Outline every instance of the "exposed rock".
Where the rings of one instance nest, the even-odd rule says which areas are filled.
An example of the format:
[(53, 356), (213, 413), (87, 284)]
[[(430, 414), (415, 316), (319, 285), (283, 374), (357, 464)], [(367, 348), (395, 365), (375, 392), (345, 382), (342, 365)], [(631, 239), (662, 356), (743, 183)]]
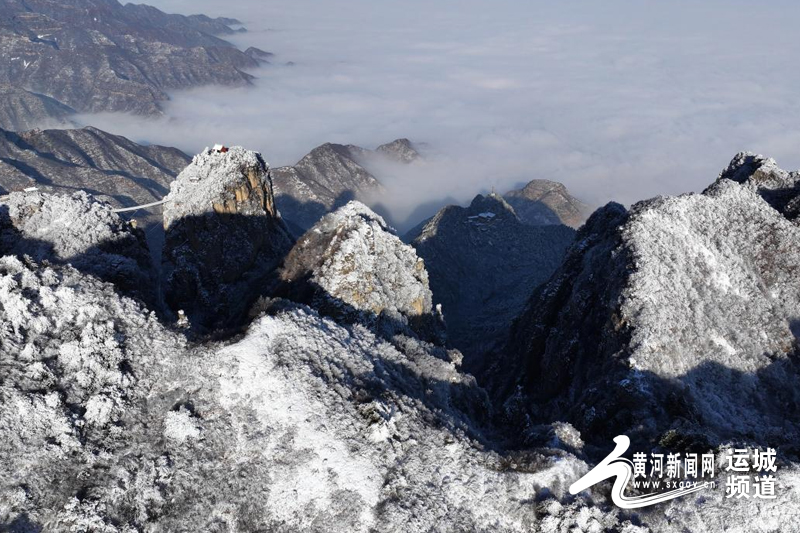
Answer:
[(353, 201), (324, 217), (301, 237), (286, 259), (281, 277), (286, 286), (284, 290), (291, 299), (309, 304), (327, 314), (346, 321), (389, 321), (398, 325), (409, 325), (425, 338), (440, 338), (443, 333), (433, 302), (425, 266), (412, 247), (405, 244), (395, 235), (382, 218), (361, 203)]
[[(55, 99), (62, 105), (47, 105), (38, 110), (51, 112), (56, 119), (63, 118), (64, 105), (79, 112), (131, 112), (141, 114), (160, 114), (160, 102), (167, 100), (167, 91), (208, 84), (245, 85), (253, 78), (242, 70), (256, 67), (261, 59), (240, 51), (229, 43), (212, 34), (233, 33), (226, 20), (165, 14), (149, 6), (129, 4), (124, 6), (115, 0), (74, 0), (69, 2), (41, 0), (0, 0), (0, 54), (8, 60), (0, 70), (0, 83)], [(17, 120), (0, 124), (0, 128), (13, 129)], [(20, 110), (8, 117), (21, 117), (24, 109)], [(25, 120), (25, 130), (31, 124)]]
[(69, 196), (44, 194), (38, 192), (10, 194), (0, 205), (0, 250), (4, 254), (27, 256), (38, 262), (69, 263), (80, 270), (112, 283), (125, 294), (137, 297), (152, 305), (156, 300), (156, 280), (143, 234), (110, 210), (111, 206), (80, 191)]
[(166, 233), (162, 269), (167, 303), (173, 311), (184, 310), (189, 321), (202, 330), (237, 326), (243, 319), (248, 308), (257, 297), (268, 292), (273, 282), (274, 270), (292, 246), (292, 240), (276, 209), (267, 166), (260, 154), (234, 146), (225, 152), (209, 149), (196, 156), (171, 185), (164, 209), (164, 225)]
[(519, 220), (511, 207), (498, 195), (477, 195), (468, 208), (453, 206), (444, 208), (413, 237), (412, 244), (424, 260), (429, 273), (434, 298), (441, 303), (451, 343), (465, 354), (465, 370), (479, 375), (490, 361), (489, 354), (505, 343), (511, 323), (519, 314), (536, 286), (546, 281), (559, 265), (574, 236), (574, 231), (562, 225), (542, 226), (537, 227), (524, 224)]
[(563, 184), (547, 180), (531, 180), (523, 189), (510, 191), (503, 196), (507, 202), (512, 206), (522, 222), (533, 225), (563, 224), (577, 229), (585, 220), (590, 213), (589, 207), (585, 204), (571, 195)]
[(795, 361), (797, 350), (797, 310), (800, 306), (800, 230), (745, 185), (723, 178), (703, 193), (636, 203), (629, 213), (614, 203), (596, 212), (582, 228), (562, 267), (537, 291), (516, 326), (508, 356), (494, 366), (494, 382), (511, 415), (534, 421), (568, 420), (587, 438), (606, 443), (618, 433), (649, 441), (701, 447), (734, 440), (774, 446), (795, 443), (800, 431), (800, 394), (794, 384), (800, 376)]

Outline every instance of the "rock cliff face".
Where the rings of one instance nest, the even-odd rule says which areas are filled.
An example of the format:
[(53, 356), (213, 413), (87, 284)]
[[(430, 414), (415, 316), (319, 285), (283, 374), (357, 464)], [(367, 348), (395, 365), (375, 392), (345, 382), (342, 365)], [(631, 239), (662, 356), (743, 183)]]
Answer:
[(324, 217), (300, 238), (286, 259), (281, 275), (285, 287), (284, 291), (291, 299), (309, 304), (326, 314), (345, 321), (392, 322), (395, 327), (409, 326), (422, 336), (435, 339), (442, 337), (443, 331), (434, 306), (424, 262), (417, 255), (412, 247), (405, 244), (395, 235), (382, 218), (361, 203), (353, 201)]
[(267, 165), (258, 153), (235, 147), (225, 152), (208, 149), (196, 156), (172, 184), (164, 209), (164, 226), (166, 233), (162, 269), (167, 303), (173, 311), (183, 310), (192, 324), (201, 329), (223, 328), (239, 323), (256, 297), (269, 291), (274, 270), (291, 247), (292, 240), (275, 207)]
[(570, 195), (567, 189), (563, 184), (547, 180), (532, 180), (523, 189), (510, 191), (504, 195), (505, 200), (512, 206), (522, 222), (533, 225), (563, 224), (577, 229), (586, 219), (590, 213), (589, 206)]
[(37, 262), (46, 261), (57, 264), (69, 263), (84, 272), (113, 283), (122, 293), (136, 297), (152, 306), (156, 301), (156, 276), (152, 266), (143, 233), (112, 212), (111, 206), (82, 192), (77, 192), (70, 195), (54, 195), (32, 192), (28, 193), (13, 193), (0, 203), (0, 247), (3, 254), (12, 254), (22, 257), (26, 256)]
[(510, 205), (497, 195), (482, 196), (478, 195), (467, 208), (452, 206), (444, 208), (423, 227), (411, 242), (426, 264), (430, 277), (434, 298), (441, 303), (450, 342), (465, 354), (465, 370), (480, 375), (490, 360), (490, 353), (498, 349), (505, 342), (512, 322), (522, 311), (527, 300), (537, 285), (546, 281), (558, 266), (574, 235), (574, 230), (561, 225), (535, 227), (521, 223)]
[(42, 112), (61, 120), (67, 107), (80, 112), (112, 111), (151, 114), (160, 113), (159, 103), (167, 99), (166, 91), (207, 84), (244, 85), (252, 78), (242, 70), (259, 65), (260, 54), (242, 52), (213, 34), (231, 33), (232, 20), (168, 15), (152, 7), (132, 4), (123, 5), (115, 0), (75, 0), (71, 1), (25, 0), (1, 0), (0, 5), (0, 56), (7, 58), (0, 70), (0, 83), (25, 92), (27, 102), (39, 95), (45, 95), (61, 104), (56, 105), (40, 100), (42, 105), (15, 107), (12, 112), (5, 101), (0, 117), (9, 119), (0, 126), (10, 130), (22, 125), (26, 130)]
[[(715, 444), (738, 438), (768, 446), (792, 443), (800, 431), (797, 388), (797, 310), (800, 303), (800, 228), (753, 191), (753, 183), (765, 183), (757, 171), (741, 184), (724, 176), (737, 175), (729, 171), (704, 193), (640, 202), (629, 211), (613, 203), (595, 213), (581, 230), (562, 267), (537, 291), (517, 324), (507, 358), (501, 360), (493, 369), (510, 413), (538, 420), (568, 420), (586, 437), (605, 441), (621, 433), (653, 442)], [(731, 168), (741, 168), (738, 157)]]

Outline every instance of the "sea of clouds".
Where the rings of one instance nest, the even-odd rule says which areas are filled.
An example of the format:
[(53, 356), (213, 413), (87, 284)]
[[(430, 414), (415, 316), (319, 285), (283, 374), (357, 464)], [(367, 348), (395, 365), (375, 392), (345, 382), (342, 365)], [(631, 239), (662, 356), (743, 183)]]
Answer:
[(627, 204), (656, 195), (702, 190), (739, 150), (752, 150), (775, 157), (783, 167), (800, 168), (800, 69), (796, 68), (800, 39), (800, 3), (778, 0), (762, 3), (728, 0), (654, 2), (626, 0), (596, 2), (525, 0), (230, 0), (148, 0), (164, 11), (233, 17), (241, 20), (249, 31), (228, 38), (241, 47), (255, 46), (276, 54), (270, 63), (252, 73), (258, 77), (253, 87), (238, 89), (207, 88), (175, 93), (165, 107), (166, 117), (154, 120), (118, 115), (81, 116), (81, 121), (142, 141), (177, 146), (191, 153), (213, 143), (239, 144), (261, 151), (272, 165), (292, 164), (315, 146), (328, 141), (372, 147), (402, 136), (426, 145), (430, 162), (385, 178), (394, 218), (410, 225), (417, 205), (467, 201), (477, 193), (495, 189), (502, 192), (536, 177), (561, 181), (575, 194), (595, 206), (613, 199)]

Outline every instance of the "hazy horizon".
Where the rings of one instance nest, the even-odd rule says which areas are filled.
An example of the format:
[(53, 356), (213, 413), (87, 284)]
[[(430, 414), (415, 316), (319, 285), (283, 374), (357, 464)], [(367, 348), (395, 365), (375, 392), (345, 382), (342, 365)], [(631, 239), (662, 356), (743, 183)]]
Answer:
[(275, 54), (272, 63), (257, 70), (255, 86), (244, 89), (204, 88), (174, 93), (165, 106), (166, 118), (156, 120), (116, 115), (82, 115), (81, 121), (141, 141), (177, 146), (191, 153), (219, 141), (260, 150), (273, 165), (291, 164), (323, 141), (374, 147), (402, 136), (427, 144), (435, 155), (426, 168), (407, 173), (389, 185), (399, 216), (421, 203), (449, 198), (462, 202), (493, 187), (503, 191), (536, 177), (563, 182), (575, 195), (596, 206), (613, 199), (627, 204), (656, 195), (702, 190), (739, 150), (752, 150), (774, 157), (785, 168), (800, 168), (800, 108), (795, 88), (800, 77), (791, 60), (800, 38), (792, 29), (800, 19), (800, 7), (784, 1), (756, 7), (743, 2), (706, 2), (638, 3), (616, 0), (599, 5), (510, 1), (371, 2), (366, 0), (235, 2), (221, 4), (204, 0), (154, 0), (149, 3), (167, 11), (239, 18), (250, 31), (227, 38), (241, 47), (256, 46)]

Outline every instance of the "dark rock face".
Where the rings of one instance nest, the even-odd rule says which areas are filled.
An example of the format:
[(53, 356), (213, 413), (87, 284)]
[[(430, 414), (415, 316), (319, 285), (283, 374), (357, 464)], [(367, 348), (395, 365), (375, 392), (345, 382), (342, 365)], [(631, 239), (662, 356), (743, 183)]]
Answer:
[(164, 224), (166, 240), (163, 252), (162, 273), (167, 303), (173, 312), (184, 311), (189, 321), (201, 331), (236, 326), (242, 322), (249, 307), (258, 296), (268, 293), (274, 282), (273, 272), (293, 244), (287, 229), (277, 212), (265, 162), (258, 153), (235, 147), (224, 153), (208, 149), (197, 156), (172, 184), (164, 210)]
[(345, 322), (360, 322), (384, 329), (390, 334), (409, 329), (424, 339), (444, 343), (444, 332), (440, 317), (434, 308), (425, 265), (411, 246), (404, 244), (392, 231), (381, 217), (359, 202), (352, 201), (324, 217), (301, 237), (286, 259), (280, 276), (284, 284), (283, 295), (295, 301), (308, 304), (325, 314)]
[(715, 444), (736, 438), (773, 446), (793, 442), (800, 430), (800, 397), (797, 392), (797, 310), (800, 303), (800, 229), (744, 184), (722, 178), (703, 193), (640, 202), (629, 211), (614, 203), (596, 212), (581, 230), (561, 267), (546, 285), (539, 288), (516, 325), (507, 354), (492, 370), (490, 378), (498, 398), (504, 399), (508, 413), (526, 427), (527, 421), (569, 421), (587, 438), (604, 442), (620, 433), (649, 442)]
[(522, 311), (525, 303), (537, 285), (547, 280), (560, 263), (574, 236), (574, 231), (562, 225), (533, 227), (522, 223), (508, 204), (498, 195), (482, 196), (478, 194), (469, 207), (449, 206), (432, 218), (413, 239), (412, 244), (424, 260), (429, 273), (434, 297), (442, 305), (450, 342), (465, 354), (464, 366), (467, 371), (480, 375), (488, 362), (487, 355), (505, 342), (511, 323)]
[[(0, 55), (8, 59), (0, 70), (0, 84), (53, 98), (63, 106), (43, 105), (37, 112), (46, 111), (56, 119), (63, 118), (64, 105), (79, 112), (111, 111), (144, 114), (160, 114), (159, 103), (167, 99), (166, 91), (207, 84), (242, 85), (249, 83), (252, 77), (241, 70), (258, 66), (261, 58), (242, 52), (214, 34), (232, 33), (229, 20), (169, 15), (149, 6), (128, 4), (124, 6), (115, 0), (48, 1), (44, 0), (1, 0), (0, 5)], [(20, 109), (15, 112), (4, 111), (0, 117), (8, 117), (9, 121), (0, 123), (0, 127), (12, 129), (20, 125), (27, 128), (35, 115)]]
[(382, 190), (380, 183), (360, 162), (366, 150), (358, 147), (327, 143), (316, 148), (306, 155), (294, 167), (282, 167), (271, 170), (277, 204), (282, 216), (304, 230), (308, 229), (327, 213), (345, 205), (348, 201), (356, 199), (367, 202), (376, 197)]
[(56, 264), (70, 263), (78, 270), (114, 284), (123, 294), (135, 297), (152, 306), (156, 301), (156, 276), (151, 264), (143, 232), (135, 228), (111, 211), (111, 206), (80, 191), (69, 196), (44, 194), (38, 192), (10, 194), (0, 206), (0, 253), (26, 256), (37, 262), (47, 261)]
[(532, 180), (523, 189), (511, 191), (504, 195), (505, 200), (512, 206), (522, 222), (533, 225), (563, 224), (577, 229), (584, 221), (591, 211), (587, 205), (570, 195), (567, 189), (563, 184), (547, 180)]

